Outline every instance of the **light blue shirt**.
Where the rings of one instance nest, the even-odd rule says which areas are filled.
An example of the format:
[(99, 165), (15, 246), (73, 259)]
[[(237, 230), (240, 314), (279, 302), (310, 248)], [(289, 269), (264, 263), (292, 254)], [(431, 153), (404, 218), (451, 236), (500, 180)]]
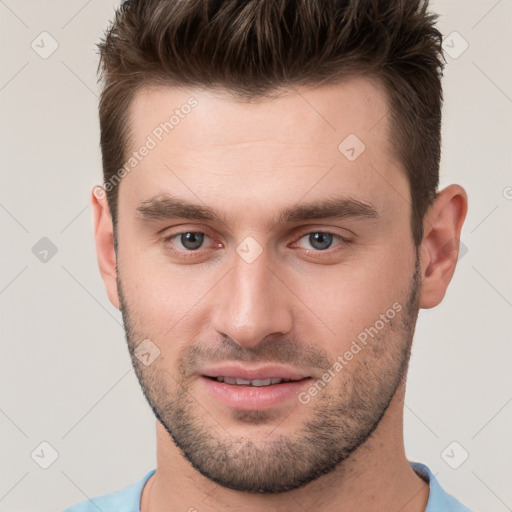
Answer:
[[(85, 500), (65, 509), (64, 512), (140, 512), (140, 501), (143, 488), (145, 484), (157, 469), (153, 469), (139, 480), (128, 487), (113, 493), (102, 495), (89, 500)], [(411, 467), (418, 473), (424, 476), (425, 480), (428, 481), (430, 489), (428, 501), (425, 512), (472, 512), (469, 509), (452, 496), (444, 491), (435, 477), (427, 466), (421, 463), (410, 461)]]

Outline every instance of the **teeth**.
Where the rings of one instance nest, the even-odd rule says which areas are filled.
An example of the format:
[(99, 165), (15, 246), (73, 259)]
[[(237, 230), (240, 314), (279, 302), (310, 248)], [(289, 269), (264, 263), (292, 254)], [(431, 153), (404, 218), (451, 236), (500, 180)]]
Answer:
[[(250, 384), (254, 386), (267, 386), (271, 384), (275, 384), (281, 381), (279, 380), (281, 379), (265, 379), (263, 380), (256, 380), (250, 381)], [(237, 379), (237, 384), (240, 384), (239, 379)]]
[(238, 378), (217, 376), (216, 379), (217, 381), (222, 382), (229, 384), (236, 385), (243, 385), (260, 387), (263, 386), (267, 386), (284, 382), (288, 382), (292, 379), (271, 378), (265, 379), (258, 379), (250, 380)]

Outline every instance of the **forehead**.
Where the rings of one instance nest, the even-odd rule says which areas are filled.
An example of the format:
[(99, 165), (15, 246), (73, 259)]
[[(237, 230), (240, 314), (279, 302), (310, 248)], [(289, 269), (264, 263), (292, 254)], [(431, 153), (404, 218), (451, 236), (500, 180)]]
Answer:
[(222, 203), (227, 195), (238, 197), (242, 208), (247, 197), (257, 191), (261, 197), (297, 200), (308, 192), (310, 200), (338, 187), (344, 195), (381, 203), (390, 192), (382, 186), (384, 180), (399, 188), (403, 185), (404, 177), (399, 162), (391, 155), (387, 95), (380, 83), (370, 78), (354, 77), (339, 84), (313, 88), (289, 88), (270, 100), (246, 102), (236, 99), (227, 93), (195, 88), (154, 87), (141, 89), (135, 96), (129, 108), (130, 148), (128, 157), (145, 146), (150, 147), (129, 171), (120, 184), (132, 204), (162, 191), (180, 189), (189, 199), (201, 197)]
[[(353, 133), (370, 142), (375, 140), (371, 133), (378, 124), (381, 129), (374, 132), (377, 138), (388, 125), (387, 113), (388, 109), (386, 92), (378, 80), (365, 77), (354, 77), (337, 84), (314, 88), (297, 87), (276, 91), (277, 98), (246, 101), (237, 99), (227, 92), (219, 90), (191, 88), (151, 87), (143, 88), (136, 93), (129, 108), (129, 121), (134, 143), (140, 142), (140, 136), (152, 133), (161, 124), (172, 119), (172, 139), (177, 143), (196, 148), (200, 140), (202, 148), (228, 144), (250, 143), (256, 140), (264, 141), (270, 139), (276, 143), (333, 145), (344, 135)], [(186, 125), (194, 130), (179, 129), (179, 125)], [(189, 108), (191, 102), (196, 104)]]

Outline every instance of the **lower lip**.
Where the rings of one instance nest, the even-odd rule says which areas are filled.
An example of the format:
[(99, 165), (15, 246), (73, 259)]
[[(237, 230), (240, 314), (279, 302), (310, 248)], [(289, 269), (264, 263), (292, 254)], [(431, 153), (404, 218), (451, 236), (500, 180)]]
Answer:
[(304, 388), (310, 385), (311, 378), (303, 379), (299, 381), (293, 381), (266, 386), (258, 386), (234, 385), (228, 384), (203, 376), (200, 378), (204, 383), (208, 391), (219, 401), (226, 406), (240, 410), (263, 410), (272, 408), (297, 396)]

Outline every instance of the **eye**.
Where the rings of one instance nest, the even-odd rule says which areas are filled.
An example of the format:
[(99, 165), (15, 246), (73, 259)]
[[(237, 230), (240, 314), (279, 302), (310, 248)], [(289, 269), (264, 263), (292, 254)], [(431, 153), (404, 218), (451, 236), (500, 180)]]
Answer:
[(179, 250), (184, 250), (185, 252), (189, 252), (198, 251), (201, 247), (205, 239), (205, 238), (209, 238), (207, 234), (203, 232), (189, 231), (184, 232), (176, 233), (169, 236), (165, 238), (165, 242), (173, 245), (177, 245)]
[[(206, 232), (198, 231), (183, 231), (173, 233), (165, 237), (163, 241), (167, 249), (181, 258), (196, 258), (194, 259), (205, 257), (203, 253), (210, 248), (221, 248), (222, 244), (214, 241)], [(351, 240), (340, 235), (325, 231), (318, 230), (304, 233), (293, 246), (297, 246), (305, 250), (307, 254), (313, 257), (329, 256), (353, 242)], [(303, 247), (300, 243), (303, 239), (310, 247)], [(208, 239), (211, 240), (210, 247), (205, 246)], [(337, 239), (339, 244), (333, 245)]]
[(308, 243), (310, 243), (315, 249), (320, 250), (324, 250), (329, 248), (333, 244), (334, 235), (330, 233), (318, 232), (313, 232), (301, 238), (307, 238)]
[[(302, 247), (311, 252), (317, 253), (320, 252), (326, 252), (330, 253), (340, 248), (345, 245), (350, 244), (351, 240), (340, 235), (323, 231), (315, 231), (307, 233), (299, 238), (298, 244), (302, 239), (314, 249), (312, 250), (307, 247)], [(335, 240), (341, 242), (334, 246), (333, 251), (327, 251), (332, 247)]]
[(205, 234), (201, 232), (185, 232), (178, 235), (179, 237), (179, 241), (182, 245), (182, 246), (188, 250), (195, 250), (199, 249), (202, 244), (204, 240)]

